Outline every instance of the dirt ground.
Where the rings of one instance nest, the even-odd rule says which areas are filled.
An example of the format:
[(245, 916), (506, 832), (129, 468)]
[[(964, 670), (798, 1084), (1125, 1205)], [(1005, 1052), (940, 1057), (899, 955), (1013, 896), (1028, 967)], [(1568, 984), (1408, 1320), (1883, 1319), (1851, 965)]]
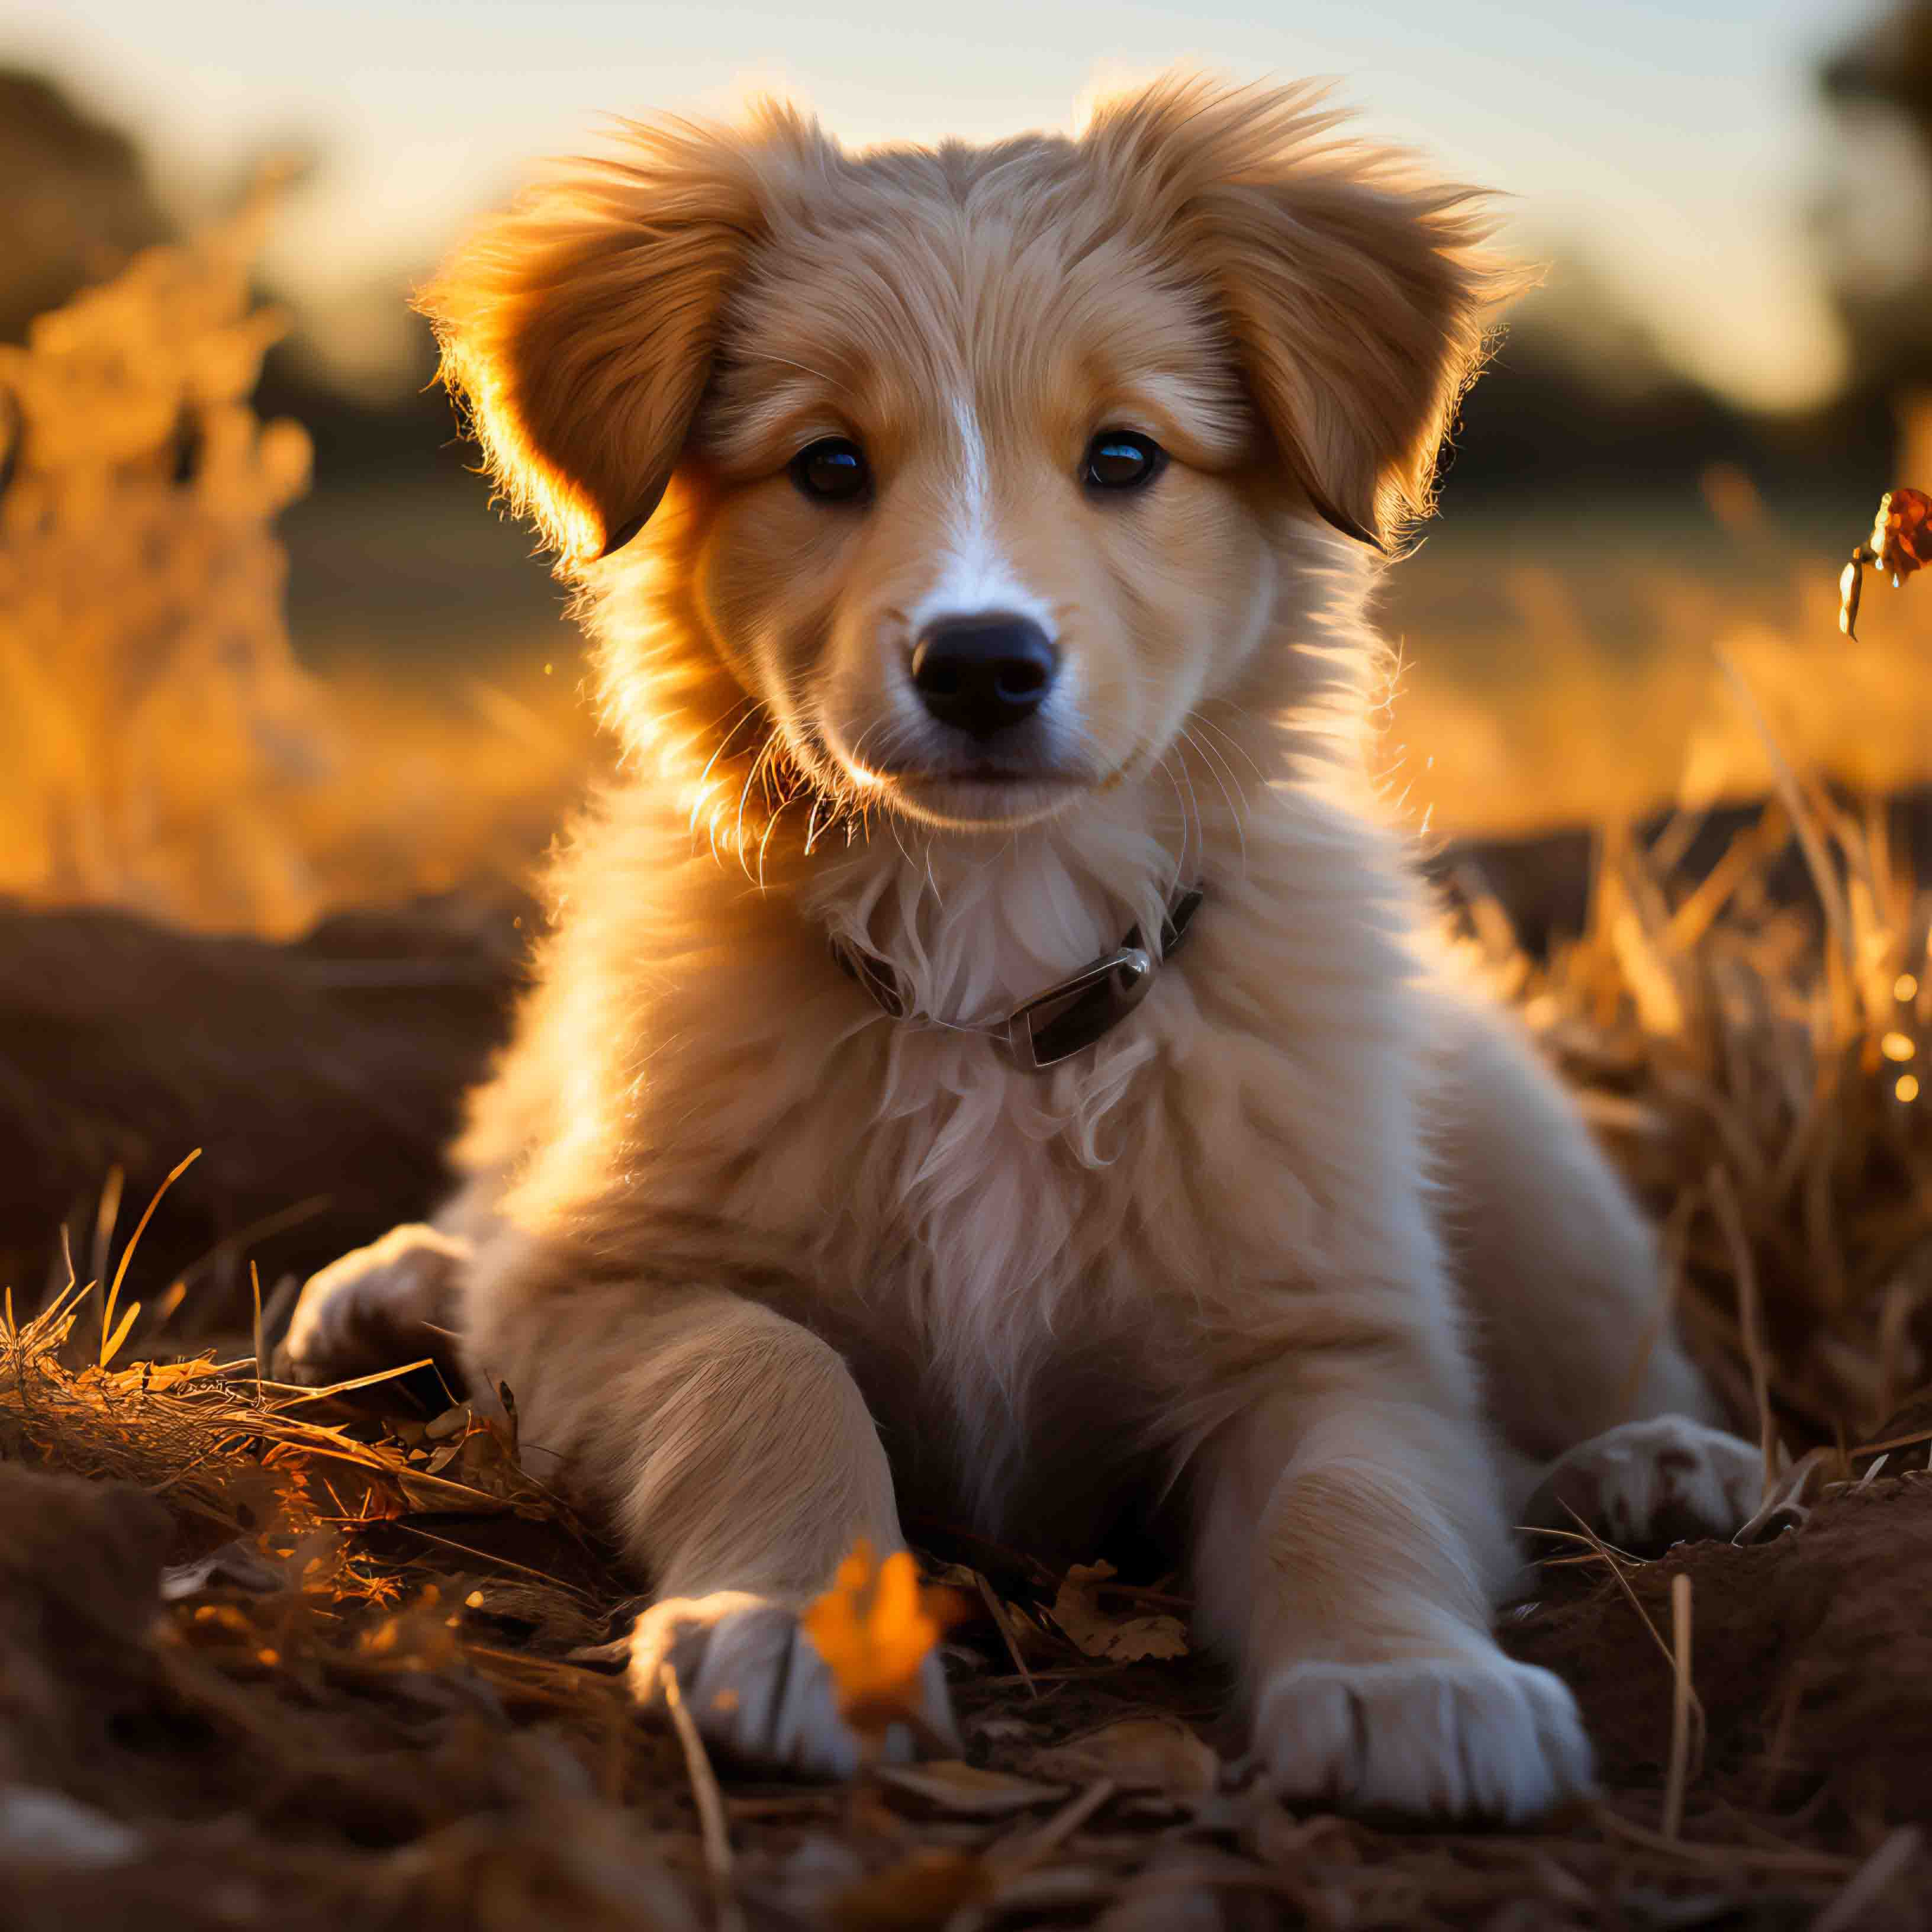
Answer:
[[(1516, 1653), (1560, 1670), (1577, 1690), (1601, 1752), (1603, 1796), (1536, 1832), (1424, 1831), (1281, 1806), (1259, 1787), (1216, 1723), (1222, 1686), (1198, 1658), (1120, 1664), (1076, 1646), (1052, 1614), (1064, 1586), (1018, 1557), (959, 1545), (928, 1560), (983, 1563), (985, 1616), (955, 1633), (948, 1652), (970, 1762), (878, 1772), (847, 1789), (748, 1781), (686, 1754), (668, 1721), (631, 1705), (613, 1647), (636, 1602), (579, 1525), (516, 1478), (495, 1438), (466, 1420), (439, 1445), (418, 1424), (256, 1390), (249, 1363), (223, 1370), (63, 1370), (40, 1341), (16, 1334), (8, 1347), (0, 1484), (0, 1829), (9, 1875), (0, 1921), (18, 1927), (1460, 1927), (1920, 1926), (1932, 1922), (1922, 1832), (1932, 1820), (1931, 1478), (1922, 1470), (1837, 1486), (1798, 1528), (1755, 1548), (1701, 1544), (1640, 1565), (1594, 1550), (1545, 1568), (1504, 1626)], [(1102, 1640), (1135, 1649), (1149, 1600), (1102, 1596)], [(1688, 1670), (1672, 1654), (1688, 1621)]]

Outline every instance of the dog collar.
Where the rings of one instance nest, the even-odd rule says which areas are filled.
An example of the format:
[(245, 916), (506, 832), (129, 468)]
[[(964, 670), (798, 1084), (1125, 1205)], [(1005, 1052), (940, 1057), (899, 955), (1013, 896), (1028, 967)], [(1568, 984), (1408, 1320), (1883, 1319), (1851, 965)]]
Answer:
[[(1147, 948), (1138, 925), (1130, 928), (1117, 948), (1027, 1000), (1002, 1018), (980, 1023), (928, 1022), (950, 1030), (979, 1034), (991, 1040), (1023, 1070), (1040, 1072), (1071, 1058), (1096, 1044), (1135, 1010), (1149, 993), (1157, 971), (1178, 952), (1205, 894), (1198, 886), (1181, 889), (1171, 898), (1163, 916), (1158, 953)], [(908, 1006), (897, 974), (888, 962), (836, 934), (830, 940), (832, 955), (843, 970), (866, 990), (883, 1012), (896, 1020), (908, 1018)]]

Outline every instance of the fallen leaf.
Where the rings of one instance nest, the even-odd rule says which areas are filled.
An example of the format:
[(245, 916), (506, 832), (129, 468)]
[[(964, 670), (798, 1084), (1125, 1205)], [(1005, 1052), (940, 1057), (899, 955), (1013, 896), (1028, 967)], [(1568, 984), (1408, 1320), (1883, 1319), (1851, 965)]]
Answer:
[(1054, 1802), (1066, 1796), (1067, 1785), (1043, 1784), (970, 1766), (959, 1760), (939, 1760), (915, 1767), (880, 1766), (876, 1774), (880, 1781), (894, 1790), (916, 1798), (934, 1810), (956, 1816), (994, 1818), (1006, 1816), (1036, 1804)]
[(1353, 1840), (1354, 1826), (1332, 1813), (1318, 1813), (1311, 1817), (1291, 1812), (1261, 1786), (1250, 1790), (1244, 1815), (1234, 1826), (1243, 1850), (1267, 1865), (1287, 1868), (1306, 1868), (1310, 1862), (1348, 1866), (1360, 1861)]
[(832, 1674), (842, 1715), (861, 1736), (877, 1744), (896, 1721), (919, 1727), (925, 1718), (920, 1679), (922, 1665), (944, 1631), (966, 1612), (963, 1600), (954, 1591), (921, 1586), (914, 1558), (902, 1550), (877, 1564), (870, 1542), (862, 1538), (840, 1565), (832, 1587), (806, 1607), (800, 1620)]
[(1039, 1752), (1030, 1760), (1030, 1768), (1040, 1776), (1079, 1784), (1104, 1777), (1124, 1790), (1153, 1790), (1186, 1797), (1213, 1792), (1220, 1780), (1220, 1761), (1214, 1750), (1180, 1720), (1162, 1717), (1127, 1718)]
[(440, 1442), (466, 1434), (472, 1425), (472, 1414), (467, 1404), (458, 1404), (448, 1408), (423, 1425), (422, 1434), (428, 1441)]
[[(1187, 1630), (1180, 1618), (1165, 1612), (1144, 1613), (1136, 1609), (1117, 1612), (1106, 1606), (1106, 1583), (1116, 1574), (1112, 1565), (1103, 1563), (1070, 1567), (1061, 1582), (1050, 1614), (1069, 1639), (1086, 1655), (1120, 1663), (1182, 1657), (1188, 1654)], [(1130, 1604), (1132, 1600), (1115, 1595), (1115, 1601)]]
[(412, 1466), (398, 1472), (398, 1485), (410, 1507), (431, 1513), (493, 1514), (506, 1508), (529, 1515), (549, 1514), (551, 1502), (542, 1486), (520, 1468), (509, 1427), (464, 1405), (446, 1412), (424, 1430), (425, 1455), (412, 1454)]

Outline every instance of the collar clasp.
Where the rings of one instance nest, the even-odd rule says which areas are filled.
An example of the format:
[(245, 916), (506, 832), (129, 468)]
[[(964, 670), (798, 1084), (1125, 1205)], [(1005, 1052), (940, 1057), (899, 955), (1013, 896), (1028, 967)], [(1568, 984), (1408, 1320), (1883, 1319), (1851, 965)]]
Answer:
[[(1162, 920), (1159, 956), (1147, 949), (1137, 926), (1129, 931), (1118, 948), (1016, 1006), (1004, 1020), (977, 1024), (928, 1022), (986, 1036), (1024, 1071), (1043, 1072), (1088, 1050), (1132, 1013), (1150, 992), (1159, 969), (1178, 952), (1205, 894), (1200, 886), (1182, 890), (1170, 902)], [(864, 988), (883, 1012), (896, 1020), (911, 1017), (898, 978), (889, 962), (835, 934), (829, 943), (840, 968)]]

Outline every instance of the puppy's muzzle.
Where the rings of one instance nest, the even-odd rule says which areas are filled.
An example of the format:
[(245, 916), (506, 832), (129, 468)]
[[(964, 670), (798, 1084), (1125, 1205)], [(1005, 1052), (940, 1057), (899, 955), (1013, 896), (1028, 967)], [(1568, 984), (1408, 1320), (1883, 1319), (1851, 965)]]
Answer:
[(912, 681), (928, 714), (983, 743), (1030, 717), (1047, 696), (1058, 673), (1060, 656), (1041, 626), (1029, 620), (998, 613), (945, 619), (929, 626), (918, 639), (910, 660)]

